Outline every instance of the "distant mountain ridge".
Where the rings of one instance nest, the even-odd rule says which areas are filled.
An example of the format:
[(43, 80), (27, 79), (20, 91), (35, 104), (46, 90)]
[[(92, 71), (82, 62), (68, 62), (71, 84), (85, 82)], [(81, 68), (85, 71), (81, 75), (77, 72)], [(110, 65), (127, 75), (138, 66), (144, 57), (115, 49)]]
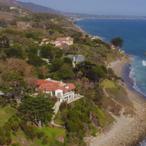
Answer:
[(34, 3), (28, 2), (23, 2), (17, 1), (17, 4), (24, 8), (29, 10), (33, 12), (40, 13), (58, 13), (60, 12), (51, 8), (40, 5)]
[(0, 4), (2, 5), (6, 5), (11, 6), (12, 5), (16, 5), (16, 0), (0, 0)]
[(26, 9), (35, 13), (45, 13), (60, 14), (72, 19), (74, 21), (82, 19), (146, 19), (146, 16), (118, 16), (102, 15), (86, 14), (82, 13), (78, 13), (64, 12), (50, 8), (46, 6), (44, 6), (30, 2), (23, 2), (16, 0), (0, 0), (0, 6), (1, 4), (3, 5), (14, 6), (18, 6), (22, 8)]

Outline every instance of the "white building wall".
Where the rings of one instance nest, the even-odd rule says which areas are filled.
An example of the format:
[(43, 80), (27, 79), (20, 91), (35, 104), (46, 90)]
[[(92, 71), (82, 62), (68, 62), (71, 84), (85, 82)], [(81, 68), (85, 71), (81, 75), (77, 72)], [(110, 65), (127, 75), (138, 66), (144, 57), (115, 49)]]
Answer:
[(63, 95), (63, 101), (68, 101), (73, 100), (75, 96), (74, 91), (70, 91), (72, 92), (69, 92)]
[[(64, 91), (59, 89), (57, 90), (53, 93), (54, 92), (46, 92), (46, 93), (51, 95), (49, 96), (56, 96), (60, 101), (60, 102), (67, 101), (65, 102), (71, 101), (75, 98), (75, 94), (74, 91), (66, 92), (68, 93), (64, 93), (62, 92)], [(55, 92), (55, 95), (54, 94)]]
[(58, 98), (62, 98), (63, 96), (63, 91), (59, 89), (55, 91), (55, 96)]

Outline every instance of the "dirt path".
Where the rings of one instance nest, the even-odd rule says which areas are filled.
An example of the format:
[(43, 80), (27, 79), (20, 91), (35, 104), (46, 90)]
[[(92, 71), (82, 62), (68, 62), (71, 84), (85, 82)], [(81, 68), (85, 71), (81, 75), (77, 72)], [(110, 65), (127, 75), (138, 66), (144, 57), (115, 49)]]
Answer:
[[(138, 142), (139, 138), (141, 138), (145, 133), (146, 135), (146, 102), (140, 94), (139, 94), (135, 91), (128, 89), (128, 88), (125, 84), (124, 87), (127, 92), (127, 98), (132, 102), (134, 107), (135, 115), (131, 116), (121, 114), (120, 116), (115, 118), (116, 120), (116, 122), (111, 126), (110, 130), (105, 132), (98, 136), (93, 138), (90, 138), (89, 144), (87, 145), (92, 146), (134, 146), (135, 143)], [(121, 76), (122, 65), (124, 65), (125, 61), (126, 60), (119, 60), (115, 62), (111, 65), (111, 66), (117, 75)]]
[(51, 124), (56, 127), (62, 128), (64, 127), (60, 125), (55, 123), (54, 118), (55, 120), (55, 117), (57, 114), (59, 110), (61, 103), (60, 101), (57, 101), (54, 106), (53, 108), (54, 110), (54, 114), (51, 121)]

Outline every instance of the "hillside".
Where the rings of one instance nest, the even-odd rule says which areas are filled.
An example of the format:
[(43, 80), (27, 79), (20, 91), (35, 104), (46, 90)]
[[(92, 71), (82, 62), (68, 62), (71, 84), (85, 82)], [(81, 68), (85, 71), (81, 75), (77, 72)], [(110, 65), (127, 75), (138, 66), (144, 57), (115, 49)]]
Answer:
[(28, 3), (24, 2), (17, 1), (17, 4), (24, 8), (25, 8), (32, 11), (32, 12), (43, 13), (59, 13), (59, 11), (53, 9), (43, 6), (39, 5), (29, 2)]
[[(99, 133), (114, 120), (110, 113), (117, 115), (119, 115), (122, 107), (121, 105), (128, 107), (129, 105), (129, 101), (125, 100), (126, 92), (119, 82), (119, 78), (114, 73), (107, 65), (114, 60), (124, 56), (118, 49), (111, 47), (111, 45), (99, 39), (82, 32), (69, 20), (66, 17), (52, 13), (34, 13), (26, 8), (16, 5), (11, 1), (5, 1), (0, 7), (0, 116), (3, 120), (0, 120), (0, 145), (15, 146), (80, 146), (85, 146), (84, 137), (92, 135), (94, 136)], [(69, 102), (64, 98), (64, 102), (60, 102), (60, 94), (58, 95), (51, 96), (50, 92), (41, 91), (42, 87), (45, 88), (48, 83), (47, 89), (53, 93), (59, 88), (65, 96), (70, 93), (75, 93), (76, 96), (83, 97)], [(55, 114), (54, 109), (55, 105), (58, 105), (58, 101), (60, 105), (59, 111)], [(38, 81), (46, 85), (38, 88)], [(132, 112), (127, 108), (127, 113)], [(53, 80), (45, 80), (48, 78)], [(74, 57), (77, 60), (74, 62)]]
[(2, 5), (13, 6), (11, 5), (16, 5), (16, 1), (14, 0), (0, 0), (0, 4)]

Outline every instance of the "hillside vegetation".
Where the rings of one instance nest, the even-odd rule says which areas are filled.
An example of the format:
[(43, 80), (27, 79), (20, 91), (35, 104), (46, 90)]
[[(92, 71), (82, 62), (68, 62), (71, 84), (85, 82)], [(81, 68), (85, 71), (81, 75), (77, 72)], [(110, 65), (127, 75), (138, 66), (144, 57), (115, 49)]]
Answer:
[[(55, 14), (32, 13), (31, 11), (24, 9), (19, 6), (15, 6), (11, 9), (9, 5), (0, 5), (0, 91), (4, 93), (5, 96), (0, 96), (0, 145), (15, 146), (77, 146), (81, 145), (85, 146), (84, 139), (85, 136), (93, 135), (94, 136), (102, 131), (113, 119), (108, 112), (108, 106), (111, 105), (115, 108), (112, 100), (104, 94), (103, 88), (107, 89), (110, 96), (116, 99), (115, 94), (121, 92), (125, 95), (125, 93), (118, 85), (117, 79), (112, 70), (106, 67), (108, 63), (121, 56), (121, 55), (117, 49), (112, 49), (111, 45), (97, 38), (94, 38), (82, 32), (68, 19), (62, 16)], [(60, 110), (55, 119), (56, 122), (61, 125), (61, 128), (53, 127), (50, 122), (53, 114), (52, 108), (56, 99), (53, 99), (44, 94), (34, 96), (36, 86), (34, 84), (35, 79), (45, 79), (50, 78), (67, 82), (71, 82), (75, 83), (77, 92), (84, 96), (84, 98), (70, 104), (62, 103)], [(73, 45), (60, 47), (56, 47), (50, 43), (60, 37), (69, 37), (73, 38), (74, 42)], [(73, 66), (71, 58), (66, 57), (69, 55), (81, 55), (85, 57), (84, 61)], [(50, 42), (42, 45), (44, 39)]]

